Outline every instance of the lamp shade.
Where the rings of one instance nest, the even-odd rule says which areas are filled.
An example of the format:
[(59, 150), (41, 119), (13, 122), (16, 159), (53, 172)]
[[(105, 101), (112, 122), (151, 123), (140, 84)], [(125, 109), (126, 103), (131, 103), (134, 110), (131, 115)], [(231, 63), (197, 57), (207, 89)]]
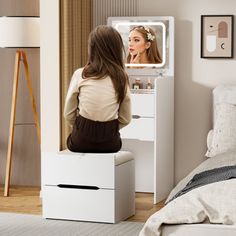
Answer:
[(2, 16), (4, 17), (0, 17), (0, 47), (26, 48), (31, 47), (40, 47), (40, 18), (38, 17), (10, 17)]

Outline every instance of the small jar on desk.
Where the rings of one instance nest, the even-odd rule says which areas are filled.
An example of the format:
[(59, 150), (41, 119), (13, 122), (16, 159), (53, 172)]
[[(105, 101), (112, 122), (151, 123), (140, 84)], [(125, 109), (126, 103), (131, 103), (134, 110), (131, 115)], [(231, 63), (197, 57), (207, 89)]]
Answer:
[(153, 86), (150, 79), (148, 79), (148, 81), (146, 85), (146, 89), (152, 89), (153, 87)]
[(143, 83), (142, 83), (140, 78), (136, 78), (133, 84), (132, 83), (132, 88), (135, 89), (143, 89)]

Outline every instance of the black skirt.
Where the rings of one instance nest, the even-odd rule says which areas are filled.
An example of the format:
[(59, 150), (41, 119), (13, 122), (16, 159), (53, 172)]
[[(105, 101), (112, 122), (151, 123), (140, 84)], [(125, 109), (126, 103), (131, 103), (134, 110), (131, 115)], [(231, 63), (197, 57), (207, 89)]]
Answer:
[(119, 130), (119, 124), (117, 119), (105, 122), (95, 121), (85, 118), (80, 115), (76, 119), (73, 128), (72, 132), (67, 139), (67, 146), (69, 150), (73, 152), (96, 153), (105, 153), (116, 152), (120, 150), (122, 145)]

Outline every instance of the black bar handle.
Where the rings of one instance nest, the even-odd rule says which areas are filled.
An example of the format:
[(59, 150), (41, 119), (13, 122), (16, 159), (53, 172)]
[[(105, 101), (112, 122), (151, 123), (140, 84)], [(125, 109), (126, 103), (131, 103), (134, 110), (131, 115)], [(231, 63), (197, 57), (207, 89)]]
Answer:
[(93, 190), (97, 190), (100, 188), (96, 186), (77, 185), (63, 184), (58, 184), (57, 186), (60, 188), (65, 188), (80, 189), (84, 189)]
[(142, 117), (138, 115), (132, 115), (132, 118), (135, 119), (140, 119)]

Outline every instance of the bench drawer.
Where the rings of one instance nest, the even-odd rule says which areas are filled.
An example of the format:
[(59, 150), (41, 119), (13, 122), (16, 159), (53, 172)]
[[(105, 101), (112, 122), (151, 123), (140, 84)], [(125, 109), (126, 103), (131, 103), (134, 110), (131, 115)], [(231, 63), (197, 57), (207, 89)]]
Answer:
[(115, 221), (115, 215), (114, 190), (108, 189), (89, 190), (83, 189), (65, 188), (61, 188), (57, 186), (43, 186), (43, 217), (46, 218), (60, 219), (75, 220), (92, 221), (114, 223)]
[(114, 154), (94, 154), (73, 153), (71, 152), (67, 154), (51, 152), (45, 152), (42, 156), (42, 184), (53, 185), (63, 184), (80, 185), (96, 186), (100, 188), (114, 188), (115, 156)]

